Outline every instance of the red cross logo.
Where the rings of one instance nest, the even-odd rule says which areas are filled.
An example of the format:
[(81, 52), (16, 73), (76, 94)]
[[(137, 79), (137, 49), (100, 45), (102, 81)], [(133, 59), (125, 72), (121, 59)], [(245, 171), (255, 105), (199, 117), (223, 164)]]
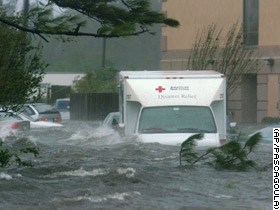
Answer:
[(159, 92), (160, 93), (164, 91), (166, 89), (161, 86), (158, 86), (155, 90)]

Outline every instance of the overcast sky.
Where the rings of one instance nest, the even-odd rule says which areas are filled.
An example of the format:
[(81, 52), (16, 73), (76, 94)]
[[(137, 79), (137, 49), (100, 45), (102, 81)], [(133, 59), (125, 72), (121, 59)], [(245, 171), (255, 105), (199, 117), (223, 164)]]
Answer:
[[(15, 12), (19, 12), (23, 10), (23, 3), (27, 0), (3, 0), (4, 5), (7, 4), (13, 4), (11, 5), (15, 4), (16, 6)], [(45, 0), (29, 0), (29, 4), (31, 5), (34, 4), (38, 4), (40, 2), (45, 4), (49, 1)], [(53, 14), (60, 14), (64, 11), (62, 9), (58, 7), (54, 7), (54, 9), (55, 13)]]

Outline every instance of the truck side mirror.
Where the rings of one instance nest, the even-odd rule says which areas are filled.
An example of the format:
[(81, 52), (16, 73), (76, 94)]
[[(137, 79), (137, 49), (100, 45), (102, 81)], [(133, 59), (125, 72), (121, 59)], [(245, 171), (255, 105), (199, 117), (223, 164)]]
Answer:
[(118, 127), (122, 129), (126, 128), (124, 127), (126, 126), (122, 123), (119, 123)]
[(232, 128), (236, 127), (237, 123), (235, 122), (231, 122), (230, 125), (231, 129)]
[(237, 122), (231, 122), (230, 125), (230, 133), (238, 133), (238, 127)]

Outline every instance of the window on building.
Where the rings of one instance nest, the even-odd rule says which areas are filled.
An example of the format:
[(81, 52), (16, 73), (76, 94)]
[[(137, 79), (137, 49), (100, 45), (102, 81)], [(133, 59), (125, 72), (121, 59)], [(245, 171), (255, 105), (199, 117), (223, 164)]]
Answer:
[(244, 45), (247, 46), (258, 46), (258, 40), (259, 20), (259, 0), (244, 0), (244, 12), (243, 16), (244, 28)]

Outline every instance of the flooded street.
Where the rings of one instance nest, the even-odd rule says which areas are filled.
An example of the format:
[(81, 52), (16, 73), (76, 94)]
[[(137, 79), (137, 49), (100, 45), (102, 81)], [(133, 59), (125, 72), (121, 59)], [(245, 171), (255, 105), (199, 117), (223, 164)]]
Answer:
[[(27, 139), (37, 144), (40, 150), (40, 156), (34, 159), (34, 168), (20, 168), (14, 167), (4, 170), (0, 168), (0, 209), (239, 209), (272, 209), (272, 168), (262, 172), (251, 171), (247, 172), (217, 171), (212, 167), (205, 164), (199, 163), (193, 168), (179, 167), (179, 146), (171, 146), (156, 144), (145, 144), (126, 139), (122, 139), (113, 131), (100, 128), (98, 123), (90, 122), (69, 122), (65, 123), (64, 127), (32, 130), (27, 135)], [(262, 143), (251, 157), (260, 165), (266, 165), (272, 161), (272, 143)]]

